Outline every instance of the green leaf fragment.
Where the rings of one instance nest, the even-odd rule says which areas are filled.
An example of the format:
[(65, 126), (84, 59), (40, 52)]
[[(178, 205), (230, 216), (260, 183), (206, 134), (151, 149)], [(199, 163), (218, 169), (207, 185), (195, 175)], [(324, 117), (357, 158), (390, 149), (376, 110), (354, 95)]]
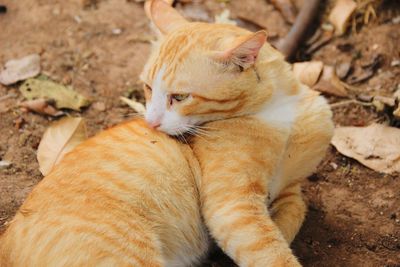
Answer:
[(32, 78), (27, 80), (20, 86), (20, 90), (24, 97), (29, 100), (40, 98), (48, 99), (55, 101), (55, 105), (58, 109), (65, 108), (80, 111), (81, 108), (89, 105), (90, 101), (86, 98), (80, 94), (74, 91), (72, 87), (58, 84), (49, 80), (46, 80), (42, 78)]

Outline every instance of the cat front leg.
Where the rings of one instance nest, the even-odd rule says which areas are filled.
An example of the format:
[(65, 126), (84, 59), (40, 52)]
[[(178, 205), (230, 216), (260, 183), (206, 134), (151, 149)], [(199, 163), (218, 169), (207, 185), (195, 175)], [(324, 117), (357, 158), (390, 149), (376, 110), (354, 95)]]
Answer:
[(284, 267), (301, 266), (296, 258), (292, 253), (284, 237), (279, 229), (272, 220), (265, 205), (266, 194), (262, 190), (262, 186), (255, 183), (251, 183), (247, 185), (231, 186), (226, 185), (225, 189), (218, 189), (218, 186), (213, 188), (205, 188), (203, 196), (203, 212), (206, 223), (212, 235), (220, 247), (240, 266), (277, 266)]
[(291, 243), (300, 229), (305, 217), (306, 211), (307, 210), (306, 205), (302, 197), (300, 181), (285, 187), (271, 204), (269, 209), (272, 219), (275, 223), (288, 243), (289, 244)]

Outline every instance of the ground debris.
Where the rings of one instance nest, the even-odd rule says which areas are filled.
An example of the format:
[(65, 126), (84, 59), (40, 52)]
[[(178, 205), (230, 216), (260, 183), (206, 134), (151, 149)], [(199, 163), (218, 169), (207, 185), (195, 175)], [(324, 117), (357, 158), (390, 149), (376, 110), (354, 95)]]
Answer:
[(144, 105), (141, 103), (135, 100), (130, 99), (125, 97), (120, 97), (121, 101), (123, 102), (133, 109), (138, 113), (140, 114), (144, 114), (146, 110)]
[(0, 170), (3, 169), (5, 169), (11, 166), (13, 164), (10, 162), (5, 160), (1, 160), (0, 163)]
[(204, 5), (198, 2), (188, 2), (180, 4), (180, 2), (176, 7), (177, 10), (187, 19), (191, 21), (193, 21), (212, 22), (212, 17), (210, 13)]
[(270, 0), (270, 1), (282, 14), (285, 20), (291, 24), (293, 24), (296, 18), (296, 16), (297, 12), (295, 7), (291, 1), (292, 0)]
[(40, 171), (43, 175), (48, 175), (55, 165), (59, 163), (66, 153), (70, 151), (87, 138), (86, 127), (83, 118), (78, 118), (68, 117), (56, 122), (49, 126), (43, 136), (38, 148), (37, 155), (37, 159), (39, 163)]
[(7, 11), (7, 7), (4, 5), (0, 5), (0, 14), (6, 13)]
[(34, 54), (18, 59), (11, 60), (6, 63), (4, 70), (0, 74), (0, 83), (6, 85), (10, 85), (15, 83), (35, 76), (40, 73), (40, 56), (37, 54)]
[(335, 67), (335, 70), (338, 77), (342, 80), (343, 80), (350, 74), (352, 67), (352, 66), (351, 62), (343, 62), (341, 63), (337, 63)]
[(81, 108), (89, 105), (90, 101), (83, 96), (78, 93), (74, 91), (72, 87), (68, 86), (61, 85), (49, 80), (39, 79), (28, 79), (20, 86), (20, 90), (24, 97), (29, 100), (38, 99), (53, 100), (55, 103), (55, 107), (59, 109), (65, 108), (80, 111)]
[(366, 127), (340, 127), (336, 129), (332, 141), (332, 143), (341, 154), (355, 159), (364, 165), (376, 171), (390, 174), (396, 172), (400, 172), (400, 129), (375, 123)]
[(302, 62), (294, 63), (293, 66), (293, 71), (295, 76), (299, 78), (300, 82), (310, 87), (314, 86), (318, 81), (321, 75), (324, 65), (322, 61), (312, 61), (308, 62)]
[(357, 6), (356, 2), (352, 0), (337, 0), (336, 3), (329, 16), (329, 21), (334, 25), (335, 29), (335, 33), (336, 35), (340, 35), (344, 34), (349, 24), (350, 19), (354, 11), (356, 10)]
[(336, 76), (335, 69), (331, 66), (324, 65), (322, 61), (310, 61), (308, 62), (294, 63), (293, 67), (294, 75), (298, 78), (300, 82), (309, 86), (314, 90), (331, 95), (342, 97), (347, 97), (348, 93), (345, 87), (338, 77)]
[(53, 107), (54, 103), (54, 100), (50, 99), (46, 99), (41, 98), (37, 99), (25, 101), (19, 104), (19, 106), (26, 110), (30, 110), (38, 113), (53, 116), (59, 116), (64, 115), (64, 112), (60, 111)]
[(218, 15), (215, 16), (215, 23), (222, 24), (238, 25), (236, 24), (238, 23), (234, 20), (230, 18), (230, 11), (228, 9), (224, 9), (223, 12)]

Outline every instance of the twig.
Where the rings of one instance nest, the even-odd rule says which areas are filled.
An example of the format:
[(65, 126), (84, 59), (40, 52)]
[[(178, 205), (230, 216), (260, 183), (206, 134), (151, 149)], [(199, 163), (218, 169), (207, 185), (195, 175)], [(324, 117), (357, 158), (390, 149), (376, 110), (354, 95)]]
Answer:
[(17, 95), (14, 93), (10, 93), (4, 96), (0, 97), (0, 101), (3, 101), (7, 99), (16, 97)]
[(372, 105), (374, 104), (370, 103), (363, 102), (353, 99), (349, 100), (346, 100), (344, 101), (331, 104), (330, 105), (330, 106), (332, 109), (340, 107), (349, 105), (350, 104), (358, 104), (364, 106), (374, 106)]
[(320, 2), (319, 0), (309, 0), (305, 1), (291, 29), (286, 37), (282, 41), (278, 43), (277, 48), (285, 55), (287, 59), (291, 58), (299, 45), (307, 29), (317, 13)]

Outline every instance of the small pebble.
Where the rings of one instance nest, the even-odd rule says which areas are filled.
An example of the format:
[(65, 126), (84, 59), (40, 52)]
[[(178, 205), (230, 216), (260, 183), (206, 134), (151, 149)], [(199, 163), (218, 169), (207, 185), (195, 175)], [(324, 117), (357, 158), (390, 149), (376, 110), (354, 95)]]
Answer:
[(336, 170), (338, 167), (338, 166), (335, 162), (332, 162), (328, 164), (334, 169), (332, 170)]
[(106, 107), (104, 103), (102, 102), (97, 102), (93, 104), (93, 108), (98, 111), (105, 111)]
[(80, 16), (76, 15), (73, 17), (75, 21), (79, 24), (82, 22), (82, 18)]
[(0, 163), (0, 169), (5, 169), (11, 166), (12, 163), (8, 161), (4, 160), (1, 160)]
[(57, 16), (61, 14), (61, 12), (60, 8), (54, 8), (52, 11), (53, 15)]
[(391, 63), (391, 67), (395, 67), (400, 66), (400, 60), (393, 60)]
[(393, 17), (392, 22), (395, 24), (399, 24), (400, 22), (400, 16), (398, 16), (394, 18)]
[(115, 28), (111, 30), (112, 34), (116, 35), (120, 35), (122, 33), (122, 29), (118, 28)]
[(334, 30), (334, 26), (332, 24), (328, 23), (323, 23), (321, 26), (321, 28), (325, 31), (332, 31)]

